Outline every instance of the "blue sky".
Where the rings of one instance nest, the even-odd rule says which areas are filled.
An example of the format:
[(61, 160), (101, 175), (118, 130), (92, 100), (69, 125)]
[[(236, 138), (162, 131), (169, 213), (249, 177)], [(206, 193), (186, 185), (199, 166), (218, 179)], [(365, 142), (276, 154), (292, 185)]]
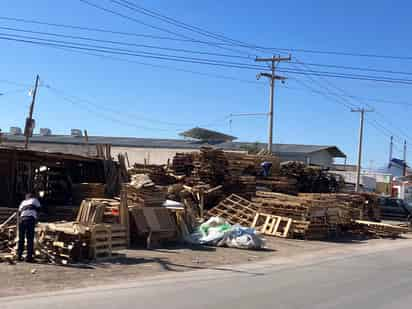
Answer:
[[(134, 57), (114, 56), (122, 61), (58, 49), (0, 40), (1, 57), (0, 62), (0, 102), (3, 112), (0, 116), (0, 127), (4, 132), (11, 126), (23, 126), (30, 101), (28, 91), (38, 72), (42, 81), (34, 116), (38, 127), (50, 127), (54, 133), (68, 133), (71, 128), (87, 129), (90, 135), (132, 136), (141, 137), (176, 138), (178, 133), (193, 126), (204, 126), (237, 136), (242, 141), (267, 141), (267, 121), (265, 117), (233, 117), (231, 123), (227, 116), (232, 113), (255, 113), (266, 112), (268, 107), (269, 88), (267, 80), (256, 81), (257, 70), (226, 68)], [(131, 0), (143, 6), (179, 20), (229, 37), (261, 46), (277, 48), (295, 48), (410, 57), (411, 44), (407, 34), (411, 27), (410, 12), (411, 4), (406, 1), (398, 1), (395, 7), (391, 1), (272, 1), (201, 1)], [(275, 107), (275, 142), (287, 143), (338, 145), (347, 155), (352, 163), (356, 158), (359, 115), (351, 112), (343, 104), (366, 105), (373, 106), (377, 112), (367, 114), (363, 163), (365, 167), (379, 167), (387, 161), (390, 131), (396, 134), (395, 155), (401, 156), (402, 140), (406, 138), (412, 143), (410, 115), (411, 106), (394, 102), (412, 103), (410, 86), (406, 85), (328, 78), (323, 79), (285, 73), (289, 79), (285, 85), (276, 84)], [(21, 18), (144, 34), (170, 35), (91, 7), (79, 1), (15, 0), (1, 6), (1, 16)], [(236, 55), (235, 52), (188, 43), (96, 33), (14, 22), (0, 19), (0, 26), (90, 37), (101, 39)], [(302, 62), (361, 67), (386, 70), (412, 72), (412, 60), (386, 59), (292, 52), (292, 57)], [(200, 39), (208, 39), (118, 6), (107, 0), (89, 0), (145, 22)], [(325, 85), (334, 91), (359, 98), (346, 98), (326, 97), (309, 91), (308, 86), (323, 92)], [(217, 59), (254, 65), (253, 56), (269, 56), (273, 54), (247, 50), (250, 59)], [(215, 75), (223, 75), (253, 82), (249, 83), (178, 71), (175, 68)], [(347, 71), (352, 73), (394, 77), (409, 79), (408, 75)], [(280, 69), (303, 69), (299, 64), (280, 64)], [(344, 72), (340, 69), (310, 67), (314, 70)], [(212, 56), (192, 55), (196, 57), (217, 58)], [(153, 67), (152, 64), (170, 67), (166, 68)], [(393, 102), (383, 104), (378, 99)], [(0, 28), (2, 34), (11, 32)]]

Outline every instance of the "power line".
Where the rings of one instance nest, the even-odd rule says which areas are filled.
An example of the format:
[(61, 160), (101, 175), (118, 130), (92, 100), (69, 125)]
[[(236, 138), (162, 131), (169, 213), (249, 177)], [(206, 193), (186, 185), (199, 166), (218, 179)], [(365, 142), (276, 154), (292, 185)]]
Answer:
[[(193, 43), (206, 45), (210, 45), (212, 42), (203, 40), (186, 38), (161, 36), (150, 34), (146, 34), (131, 32), (118, 31), (112, 30), (74, 25), (54, 23), (47, 22), (30, 19), (17, 18), (4, 16), (0, 16), (0, 20), (4, 20), (17, 22), (21, 23), (30, 24), (42, 25), (59, 28), (78, 30), (100, 33), (108, 34), (112, 34), (132, 37), (153, 39), (160, 40), (174, 41), (182, 43)], [(233, 43), (227, 43), (213, 42), (213, 46), (213, 47), (220, 46), (234, 46), (251, 49), (246, 45), (237, 45)]]
[[(367, 97), (351, 95), (342, 95), (340, 96), (360, 101), (372, 101), (376, 103), (383, 103), (399, 105), (412, 106), (412, 102), (401, 101), (397, 101), (385, 99)], [(282, 87), (288, 90), (300, 91), (304, 91), (307, 92), (308, 90), (303, 88), (295, 87), (291, 87), (287, 85), (282, 85)], [(310, 92), (316, 94), (320, 93), (320, 91), (312, 91), (314, 90), (308, 92)], [(332, 93), (335, 95), (340, 95), (337, 93)]]
[[(392, 131), (376, 121), (377, 120), (371, 119), (367, 119), (366, 121), (370, 123), (376, 128), (381, 131), (383, 130), (384, 133), (392, 135), (399, 137), (399, 140), (402, 141), (402, 138), (400, 137)], [(333, 101), (345, 105), (346, 108), (352, 109), (355, 105), (340, 95), (335, 93), (328, 93), (334, 96), (337, 96), (335, 97), (341, 101)], [(346, 93), (344, 90), (331, 84), (328, 80), (325, 81), (331, 86), (340, 91), (345, 95)], [(380, 114), (379, 111), (378, 114)]]
[[(224, 61), (213, 59), (188, 57), (166, 54), (148, 52), (125, 49), (115, 48), (90, 44), (69, 42), (65, 41), (45, 39), (27, 36), (16, 35), (12, 36), (8, 34), (1, 34), (0, 39), (38, 45), (70, 48), (91, 51), (130, 56), (134, 56), (148, 58), (163, 60), (184, 62), (189, 63), (201, 64), (217, 66), (253, 70), (266, 68), (253, 65), (249, 65), (241, 63)], [(381, 82), (396, 84), (412, 85), (412, 80), (400, 79), (395, 79), (384, 77), (363, 75), (345, 74), (333, 72), (329, 72), (308, 70), (290, 70), (280, 69), (277, 71), (281, 72), (293, 74), (340, 78), (344, 79), (368, 81)]]
[(157, 19), (183, 29), (214, 39), (228, 43), (232, 46), (239, 46), (239, 44), (248, 44), (237, 40), (235, 40), (221, 34), (214, 33), (196, 26), (190, 25), (186, 23), (180, 21), (174, 18), (169, 17), (153, 10), (150, 10), (130, 1), (124, 0), (116, 1), (118, 0), (110, 0), (110, 1), (119, 5), (127, 8), (134, 11)]
[[(207, 65), (241, 69), (256, 70), (258, 67), (251, 65), (245, 65), (241, 63), (225, 62), (199, 58), (194, 58), (154, 53), (142, 52), (138, 53), (133, 51), (124, 50), (102, 46), (95, 46), (88, 44), (74, 43), (70, 42), (52, 43), (53, 40), (39, 39), (31, 40), (33, 39), (22, 39), (0, 34), (0, 39), (3, 40), (11, 41), (36, 45), (52, 47), (61, 47), (69, 49), (91, 51), (111, 54), (138, 57), (181, 62), (185, 63), (202, 64)], [(85, 46), (92, 46), (90, 47), (83, 47)]]
[(412, 72), (398, 71), (389, 70), (377, 69), (361, 67), (349, 66), (338, 65), (330, 64), (309, 63), (306, 62), (291, 62), (289, 63), (304, 64), (307, 66), (314, 66), (318, 67), (335, 68), (349, 70), (362, 71), (373, 72), (382, 73), (395, 74), (408, 75), (412, 75)]
[[(192, 37), (161, 27), (155, 26), (135, 18), (107, 8), (96, 4), (87, 0), (78, 0), (88, 5), (98, 9), (115, 15), (142, 25), (149, 27), (153, 29), (171, 34), (182, 38), (189, 39), (193, 39)], [(212, 42), (207, 42), (208, 45), (222, 49), (228, 50), (236, 52), (250, 56), (249, 54), (244, 52), (245, 51), (240, 51), (229, 48), (223, 47), (219, 45)]]
[(0, 79), (0, 83), (10, 84), (13, 85), (27, 87), (31, 87), (32, 85), (24, 83), (12, 81), (4, 79)]
[(188, 73), (196, 75), (211, 77), (218, 79), (233, 81), (250, 84), (258, 85), (263, 86), (262, 84), (254, 80), (250, 80), (237, 78), (232, 76), (202, 72), (165, 65), (156, 64), (143, 62), (122, 58), (100, 54), (90, 52), (67, 49), (63, 47), (55, 47), (56, 49), (92, 56), (110, 60), (142, 65), (161, 69), (165, 69), (173, 71)]
[[(348, 96), (347, 92), (341, 88), (338, 87), (334, 85), (327, 80), (325, 79), (326, 82), (333, 87), (342, 93), (343, 95), (336, 94), (336, 95), (339, 99), (343, 100), (349, 104), (353, 106), (353, 105), (349, 100), (344, 98), (345, 95)], [(382, 125), (380, 124), (375, 120), (375, 124), (379, 126), (385, 130), (390, 132), (390, 134), (395, 135), (393, 132)], [(298, 62), (298, 63), (306, 67), (307, 66), (303, 63), (299, 61)], [(375, 112), (379, 115), (385, 116), (378, 111)], [(371, 122), (369, 121), (371, 120), (367, 119), (368, 122)], [(370, 104), (367, 105), (371, 106), (373, 108)], [(407, 136), (406, 133), (405, 136)]]
[[(48, 85), (47, 89), (57, 97), (70, 103), (76, 105), (81, 105), (93, 115), (97, 115), (102, 118), (119, 124), (125, 125), (139, 129), (146, 130), (154, 131), (158, 130), (163, 131), (169, 131), (174, 130), (178, 131), (178, 129), (168, 129), (162, 128), (150, 127), (139, 125), (133, 122), (128, 122), (123, 119), (117, 118), (112, 116), (113, 114), (117, 115), (119, 114), (119, 110), (107, 108), (100, 105), (87, 100), (72, 96), (69, 96), (63, 93), (62, 91)], [(109, 112), (111, 116), (105, 114), (100, 111), (105, 110)], [(135, 120), (134, 116), (129, 113), (127, 117), (133, 117)], [(87, 106), (91, 106), (95, 109), (91, 109)]]
[(0, 96), (2, 97), (7, 96), (11, 94), (20, 93), (27, 92), (27, 90), (25, 87), (24, 89), (20, 88), (18, 89), (2, 92), (0, 90)]
[(64, 38), (96, 42), (127, 46), (141, 47), (145, 48), (163, 50), (178, 52), (206, 55), (222, 57), (234, 58), (243, 59), (249, 60), (249, 57), (234, 55), (217, 53), (201, 51), (192, 50), (177, 48), (171, 48), (151, 45), (130, 43), (118, 41), (97, 39), (81, 36), (76, 36), (56, 33), (37, 31), (22, 29), (6, 27), (0, 27), (0, 29), (17, 32), (36, 34)]
[(317, 50), (297, 48), (291, 48), (269, 47), (258, 47), (259, 49), (268, 51), (269, 50), (273, 50), (286, 52), (299, 53), (306, 53), (317, 54), (328, 55), (345, 56), (358, 57), (375, 58), (382, 59), (403, 60), (412, 60), (412, 57), (408, 56), (381, 55), (377, 54), (360, 53), (352, 52), (331, 51), (329, 50)]

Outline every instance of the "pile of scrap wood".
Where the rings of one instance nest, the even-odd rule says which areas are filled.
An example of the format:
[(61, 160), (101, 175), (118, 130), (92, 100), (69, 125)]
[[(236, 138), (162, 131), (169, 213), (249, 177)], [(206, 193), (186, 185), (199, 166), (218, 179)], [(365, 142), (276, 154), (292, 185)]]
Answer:
[[(184, 209), (182, 205), (176, 202), (179, 206), (173, 208), (173, 212), (164, 205), (168, 191), (165, 187), (156, 185), (148, 175), (139, 174), (131, 175), (131, 183), (123, 184), (121, 194), (121, 200), (128, 209), (130, 225), (130, 241), (134, 244), (139, 244), (143, 243), (148, 247), (155, 246), (165, 240), (177, 240), (177, 227), (176, 222), (181, 213)], [(176, 190), (169, 193), (179, 196), (183, 186), (170, 186)]]
[(81, 183), (79, 184), (73, 184), (72, 187), (72, 196), (73, 202), (75, 205), (79, 205), (84, 199), (91, 198), (104, 198), (105, 196), (106, 185), (101, 183)]
[(151, 180), (155, 183), (159, 185), (168, 185), (173, 184), (176, 182), (176, 178), (171, 175), (168, 174), (166, 166), (162, 165), (157, 165), (139, 164), (135, 163), (133, 167), (128, 169), (128, 173), (131, 179), (133, 175), (142, 174), (148, 175)]
[(89, 227), (75, 222), (66, 222), (62, 223), (42, 223), (38, 224), (36, 242), (35, 253), (37, 259), (49, 262), (55, 264), (69, 264), (90, 259), (90, 239), (91, 235)]
[(35, 251), (37, 259), (54, 264), (64, 265), (93, 260), (100, 260), (104, 258), (111, 258), (113, 247), (113, 238), (111, 226), (106, 224), (85, 225), (77, 222), (62, 222), (60, 223), (42, 223), (38, 224)]
[(16, 231), (17, 218), (17, 214), (18, 213), (14, 212), (0, 224), (0, 252), (5, 253), (9, 253), (15, 245)]
[(40, 223), (37, 228), (36, 257), (41, 260), (56, 264), (67, 264), (111, 257), (113, 251), (124, 249), (128, 247), (129, 237), (128, 212), (126, 207), (117, 199), (94, 198), (84, 200), (81, 205), (75, 221), (71, 222)]
[(289, 161), (281, 163), (280, 174), (282, 176), (296, 180), (296, 188), (298, 192), (311, 192), (316, 193), (325, 192), (339, 192), (339, 187), (338, 182), (334, 175), (331, 174), (319, 167), (315, 166), (306, 166), (303, 162), (293, 161)]
[(127, 201), (128, 205), (135, 205), (141, 207), (154, 207), (162, 205), (166, 198), (166, 191), (164, 188), (157, 185), (146, 175), (141, 174), (137, 174), (132, 176), (132, 180), (130, 183), (122, 185), (122, 191), (127, 193)]
[[(360, 218), (375, 219), (365, 215), (377, 215), (369, 209), (376, 207), (371, 201), (375, 198), (364, 194), (349, 196), (338, 194), (310, 195), (296, 196), (271, 192), (257, 191), (255, 197), (250, 201), (234, 194), (221, 201), (218, 205), (208, 211), (206, 217), (214, 216), (223, 218), (232, 224), (239, 224), (245, 226), (251, 226), (261, 233), (272, 236), (311, 239), (324, 239), (341, 235), (342, 231), (361, 234), (363, 230), (378, 236), (393, 236), (405, 231), (405, 229), (368, 221), (356, 221)], [(360, 229), (360, 222), (364, 224)], [(367, 226), (365, 222), (370, 222)]]

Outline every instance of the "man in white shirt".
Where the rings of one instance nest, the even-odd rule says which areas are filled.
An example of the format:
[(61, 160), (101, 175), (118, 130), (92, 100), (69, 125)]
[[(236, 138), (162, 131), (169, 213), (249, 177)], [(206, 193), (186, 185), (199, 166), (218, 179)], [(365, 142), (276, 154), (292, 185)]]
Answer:
[(25, 200), (20, 203), (19, 210), (20, 221), (19, 226), (18, 256), (18, 260), (22, 262), (22, 255), (23, 255), (25, 239), (27, 240), (27, 251), (26, 262), (33, 262), (34, 245), (35, 227), (39, 209), (40, 209), (41, 205), (37, 198), (35, 198), (33, 194), (29, 193), (25, 195)]

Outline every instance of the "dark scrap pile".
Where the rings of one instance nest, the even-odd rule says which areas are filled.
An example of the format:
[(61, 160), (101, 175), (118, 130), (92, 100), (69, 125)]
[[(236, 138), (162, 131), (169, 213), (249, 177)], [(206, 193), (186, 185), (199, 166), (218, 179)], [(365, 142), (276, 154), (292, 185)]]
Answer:
[(320, 167), (312, 166), (306, 166), (304, 163), (295, 161), (290, 161), (281, 163), (280, 174), (282, 176), (296, 180), (296, 192), (321, 193), (338, 192), (339, 188), (338, 183), (334, 175), (328, 173)]

